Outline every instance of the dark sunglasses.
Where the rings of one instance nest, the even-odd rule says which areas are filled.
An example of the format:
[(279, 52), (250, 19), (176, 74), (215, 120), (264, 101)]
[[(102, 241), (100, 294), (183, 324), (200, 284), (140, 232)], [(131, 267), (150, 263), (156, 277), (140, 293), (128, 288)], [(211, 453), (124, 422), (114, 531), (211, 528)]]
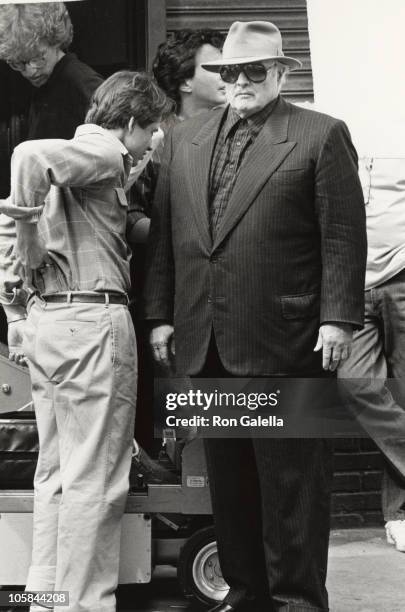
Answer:
[(257, 83), (261, 83), (265, 81), (267, 76), (267, 72), (273, 67), (274, 63), (268, 68), (261, 63), (249, 63), (245, 64), (225, 65), (220, 68), (219, 74), (222, 80), (227, 83), (234, 84), (237, 80), (241, 72), (252, 82)]

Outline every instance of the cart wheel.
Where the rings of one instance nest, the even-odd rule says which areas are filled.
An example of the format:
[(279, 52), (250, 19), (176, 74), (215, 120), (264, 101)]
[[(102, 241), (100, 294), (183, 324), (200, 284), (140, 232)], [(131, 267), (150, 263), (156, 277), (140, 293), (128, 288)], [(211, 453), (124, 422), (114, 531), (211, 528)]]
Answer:
[(229, 586), (223, 578), (220, 567), (218, 556), (216, 538), (213, 527), (207, 527), (197, 531), (187, 540), (180, 553), (178, 564), (178, 576), (179, 582), (184, 593), (188, 597), (196, 598), (200, 602), (211, 604), (219, 602), (223, 600), (229, 590)]

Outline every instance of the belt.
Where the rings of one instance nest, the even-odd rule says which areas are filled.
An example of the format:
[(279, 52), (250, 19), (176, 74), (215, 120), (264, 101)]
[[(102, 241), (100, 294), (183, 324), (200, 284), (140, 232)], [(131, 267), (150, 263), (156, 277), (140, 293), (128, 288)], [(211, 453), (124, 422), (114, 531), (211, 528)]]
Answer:
[(48, 294), (44, 294), (39, 297), (47, 303), (91, 303), (114, 304), (128, 305), (129, 301), (127, 295), (115, 293), (105, 292), (98, 294), (79, 292), (81, 293), (67, 292), (68, 293)]

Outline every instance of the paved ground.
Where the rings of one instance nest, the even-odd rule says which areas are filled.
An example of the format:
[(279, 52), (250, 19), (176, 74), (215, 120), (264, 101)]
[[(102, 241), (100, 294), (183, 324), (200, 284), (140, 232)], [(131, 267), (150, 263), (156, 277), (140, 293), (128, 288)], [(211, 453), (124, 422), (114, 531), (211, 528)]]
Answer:
[(329, 573), (328, 586), (331, 602), (331, 612), (405, 612), (405, 553), (398, 553), (393, 546), (387, 545), (385, 538), (385, 531), (380, 529), (356, 530), (341, 530), (333, 533), (330, 550)]
[[(386, 545), (385, 532), (381, 529), (333, 531), (331, 542), (328, 583), (331, 605), (331, 612), (405, 612), (405, 554), (397, 552), (394, 547)], [(173, 568), (159, 567), (151, 584), (127, 588), (121, 588), (119, 594), (119, 612), (197, 612), (197, 608), (189, 605), (179, 591)]]
[[(334, 531), (331, 539), (328, 582), (331, 612), (405, 612), (405, 553), (400, 553), (386, 543), (384, 529), (357, 529)], [(157, 568), (150, 584), (126, 587), (120, 587), (118, 593), (118, 612), (203, 612), (203, 608), (194, 605), (185, 600), (180, 591), (176, 577), (176, 570), (172, 567), (162, 566)], [(26, 608), (16, 608), (22, 612), (26, 612)]]

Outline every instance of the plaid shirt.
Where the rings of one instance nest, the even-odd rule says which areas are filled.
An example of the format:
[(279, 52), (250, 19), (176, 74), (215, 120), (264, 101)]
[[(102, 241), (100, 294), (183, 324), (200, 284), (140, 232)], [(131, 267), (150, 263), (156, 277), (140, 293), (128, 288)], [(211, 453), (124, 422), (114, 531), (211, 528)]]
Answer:
[(164, 147), (164, 139), (169, 130), (182, 121), (180, 117), (173, 114), (163, 123), (158, 136), (152, 140), (152, 153), (145, 168), (142, 173), (138, 174), (137, 180), (130, 185), (128, 217), (127, 234), (127, 238), (130, 245), (133, 246), (132, 233), (139, 220), (145, 218), (151, 218), (153, 201), (157, 183), (158, 175), (160, 168), (162, 155)]
[(223, 217), (229, 201), (240, 169), (246, 157), (249, 150), (276, 104), (277, 99), (265, 106), (262, 110), (247, 118), (243, 119), (230, 107), (220, 130), (212, 159), (210, 177), (210, 226), (213, 239), (214, 238)]
[[(21, 287), (22, 281), (12, 271), (14, 261), (12, 255), (16, 237), (14, 220), (4, 214), (0, 214), (0, 304), (3, 304), (4, 309), (9, 320), (19, 319), (25, 316), (25, 306), (27, 295), (24, 289)], [(4, 201), (0, 199), (0, 208), (4, 208)]]
[[(42, 267), (34, 271), (32, 281), (26, 280), (29, 287), (42, 293), (50, 293), (72, 291), (100, 291), (127, 292), (129, 288), (129, 261), (130, 255), (125, 238), (127, 215), (127, 202), (124, 189), (132, 164), (132, 159), (125, 147), (113, 134), (96, 125), (89, 124), (78, 127), (72, 140), (50, 140), (28, 141), (16, 147), (12, 160), (12, 175), (11, 194), (4, 207), (8, 215), (38, 224), (39, 231), (45, 241), (49, 257)], [(0, 266), (4, 274), (7, 269), (7, 252), (4, 252)], [(0, 300), (5, 304), (10, 303), (3, 291)]]

